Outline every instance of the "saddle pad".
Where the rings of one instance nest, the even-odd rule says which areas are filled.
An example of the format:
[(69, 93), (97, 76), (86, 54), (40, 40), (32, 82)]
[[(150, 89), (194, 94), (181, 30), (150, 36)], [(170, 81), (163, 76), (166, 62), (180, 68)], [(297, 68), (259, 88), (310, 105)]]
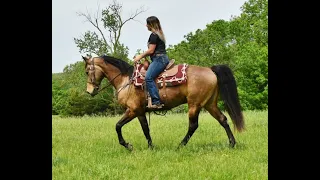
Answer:
[[(166, 84), (166, 86), (174, 86), (182, 84), (186, 82), (187, 80), (186, 71), (188, 66), (185, 62), (184, 64), (175, 65), (174, 67), (168, 70), (161, 73), (158, 77), (156, 81), (159, 86), (162, 87), (163, 85), (163, 80)], [(137, 86), (142, 86), (144, 82), (144, 78), (140, 71), (143, 66), (142, 64), (137, 64), (134, 73), (134, 85)]]

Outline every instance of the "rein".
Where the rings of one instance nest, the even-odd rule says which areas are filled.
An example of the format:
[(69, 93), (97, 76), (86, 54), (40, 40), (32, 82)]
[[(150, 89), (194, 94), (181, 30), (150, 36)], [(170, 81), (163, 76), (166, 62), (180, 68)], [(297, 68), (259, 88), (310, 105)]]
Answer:
[(108, 82), (110, 83), (97, 91), (99, 92), (103, 90), (113, 84), (111, 84), (112, 82), (112, 81), (120, 75), (123, 74), (121, 72), (111, 80)]

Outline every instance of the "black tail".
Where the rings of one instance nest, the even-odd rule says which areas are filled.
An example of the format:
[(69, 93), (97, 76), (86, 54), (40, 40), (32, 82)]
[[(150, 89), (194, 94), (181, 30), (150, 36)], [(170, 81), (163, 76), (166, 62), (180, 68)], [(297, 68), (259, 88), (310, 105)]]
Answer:
[(231, 70), (228, 66), (224, 65), (217, 65), (211, 67), (212, 71), (217, 75), (220, 94), (221, 97), (224, 102), (226, 109), (232, 120), (237, 130), (240, 132), (245, 129), (244, 128), (244, 120), (239, 100), (238, 95), (237, 87), (235, 79)]

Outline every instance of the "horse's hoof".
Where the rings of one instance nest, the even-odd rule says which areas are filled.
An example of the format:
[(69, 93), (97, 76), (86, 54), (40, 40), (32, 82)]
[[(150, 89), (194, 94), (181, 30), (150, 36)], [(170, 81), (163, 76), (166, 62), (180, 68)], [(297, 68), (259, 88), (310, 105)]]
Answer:
[(179, 145), (177, 148), (177, 150), (181, 149), (186, 145), (180, 144)]
[(236, 143), (230, 143), (229, 146), (230, 148), (234, 148), (235, 144)]
[(126, 148), (130, 151), (134, 150), (133, 149), (133, 146), (130, 144), (128, 142)]
[(151, 151), (152, 150), (154, 149), (154, 146), (151, 144), (149, 144), (148, 147)]

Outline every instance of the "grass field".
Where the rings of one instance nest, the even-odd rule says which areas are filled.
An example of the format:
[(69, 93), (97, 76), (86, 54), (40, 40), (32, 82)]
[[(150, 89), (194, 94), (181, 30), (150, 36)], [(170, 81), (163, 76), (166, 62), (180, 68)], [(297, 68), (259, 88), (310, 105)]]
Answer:
[(169, 114), (162, 116), (151, 114), (151, 120), (150, 133), (155, 147), (153, 150), (149, 150), (139, 122), (135, 119), (123, 127), (123, 136), (125, 140), (133, 145), (134, 149), (132, 152), (127, 151), (123, 146), (119, 145), (117, 135), (115, 129), (115, 125), (120, 117), (93, 117), (71, 118), (61, 118), (57, 116), (52, 116), (52, 179), (56, 180), (79, 179), (83, 180), (108, 179), (132, 179), (136, 180), (157, 179), (209, 179), (222, 180), (226, 179), (239, 180), (264, 180), (268, 179), (268, 111), (244, 111), (246, 126), (246, 130), (242, 133), (234, 132), (233, 125), (227, 113), (229, 124), (234, 134), (237, 143), (234, 149), (229, 148), (229, 143), (226, 133), (221, 125), (207, 113), (201, 113), (199, 119), (199, 127), (190, 140), (186, 147), (177, 150), (178, 145), (185, 135), (188, 127), (188, 119), (187, 114)]

